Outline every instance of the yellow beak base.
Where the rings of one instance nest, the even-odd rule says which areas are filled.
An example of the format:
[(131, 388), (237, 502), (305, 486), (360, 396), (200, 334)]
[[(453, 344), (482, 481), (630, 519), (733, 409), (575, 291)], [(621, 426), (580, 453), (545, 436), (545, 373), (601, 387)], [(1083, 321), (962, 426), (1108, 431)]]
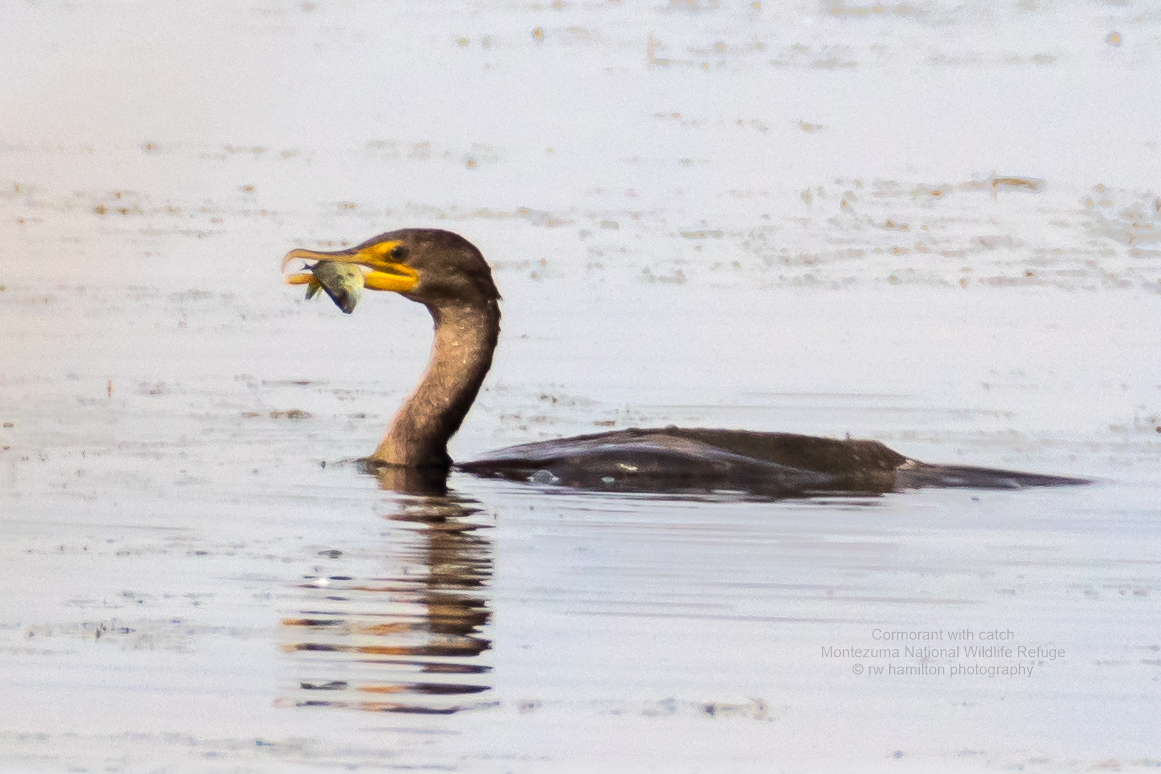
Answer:
[[(365, 273), (365, 287), (369, 289), (405, 293), (413, 289), (420, 279), (417, 271), (411, 267), (390, 258), (392, 252), (399, 242), (389, 241), (375, 244), (359, 250), (352, 249), (332, 252), (297, 249), (291, 251), (282, 259), (282, 269), (284, 272), (293, 260), (315, 261), (326, 260), (347, 264), (356, 264), (370, 270)], [(297, 272), (286, 275), (284, 283), (291, 285), (309, 284), (313, 278), (313, 274)]]

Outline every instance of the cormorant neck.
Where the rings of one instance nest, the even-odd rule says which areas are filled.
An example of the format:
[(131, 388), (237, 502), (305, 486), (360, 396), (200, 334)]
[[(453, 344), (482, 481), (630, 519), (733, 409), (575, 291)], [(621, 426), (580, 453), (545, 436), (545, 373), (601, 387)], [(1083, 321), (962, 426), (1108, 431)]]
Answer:
[(451, 302), (428, 306), (434, 320), (435, 334), (431, 358), (419, 385), (399, 409), (371, 460), (381, 464), (449, 469), (451, 464), (446, 444), (458, 429), (471, 406), (490, 367), (500, 328), (500, 314), (497, 300), (489, 299), (481, 304)]

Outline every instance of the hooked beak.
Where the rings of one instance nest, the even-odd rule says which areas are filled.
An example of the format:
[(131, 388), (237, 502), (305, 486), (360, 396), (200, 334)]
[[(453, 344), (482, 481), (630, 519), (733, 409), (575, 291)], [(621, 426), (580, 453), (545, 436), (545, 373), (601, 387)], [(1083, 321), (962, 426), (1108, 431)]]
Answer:
[[(405, 293), (415, 287), (419, 280), (419, 276), (415, 269), (391, 258), (391, 252), (398, 242), (390, 241), (377, 243), (361, 249), (350, 249), (332, 252), (297, 249), (291, 251), (281, 260), (284, 273), (293, 260), (318, 261), (326, 260), (346, 264), (353, 264), (369, 269), (364, 274), (365, 287), (369, 289)], [(315, 278), (312, 272), (293, 272), (284, 278), (285, 283), (293, 285), (308, 284)]]

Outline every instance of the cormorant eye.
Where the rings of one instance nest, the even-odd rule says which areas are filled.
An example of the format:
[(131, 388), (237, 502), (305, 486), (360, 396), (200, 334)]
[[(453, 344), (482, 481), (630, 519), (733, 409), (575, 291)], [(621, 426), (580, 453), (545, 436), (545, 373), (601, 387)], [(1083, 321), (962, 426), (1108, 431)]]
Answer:
[(393, 246), (390, 252), (390, 259), (402, 262), (406, 257), (407, 253), (407, 249), (404, 245), (398, 244)]

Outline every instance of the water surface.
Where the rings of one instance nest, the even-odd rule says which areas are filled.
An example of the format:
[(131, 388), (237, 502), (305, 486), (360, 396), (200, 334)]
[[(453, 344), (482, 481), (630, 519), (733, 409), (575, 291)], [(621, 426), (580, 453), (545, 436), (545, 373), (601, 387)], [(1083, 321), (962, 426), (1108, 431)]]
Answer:
[[(1160, 698), (1161, 456), (1159, 94), (1161, 18), (1142, 3), (465, 3), (453, 9), (410, 3), (265, 3), (213, 8), (164, 3), (38, 3), (14, 7), (0, 37), (7, 108), (0, 119), (0, 530), (0, 768), (111, 771), (303, 771), (343, 767), (480, 771), (1069, 770), (1154, 768), (1161, 757), (1154, 712)], [(422, 369), (431, 340), (427, 313), (400, 298), (368, 297), (351, 318), (279, 284), (278, 259), (293, 246), (337, 248), (404, 225), (453, 228), (484, 250), (504, 296), (504, 333), (492, 374), (451, 452), (460, 459), (500, 445), (613, 428), (674, 424), (876, 438), (917, 459), (1099, 477), (1094, 487), (998, 492), (948, 491), (770, 501), (724, 492), (668, 498), (571, 492), (452, 476), (446, 498), (389, 492), (349, 462), (370, 450)]]

